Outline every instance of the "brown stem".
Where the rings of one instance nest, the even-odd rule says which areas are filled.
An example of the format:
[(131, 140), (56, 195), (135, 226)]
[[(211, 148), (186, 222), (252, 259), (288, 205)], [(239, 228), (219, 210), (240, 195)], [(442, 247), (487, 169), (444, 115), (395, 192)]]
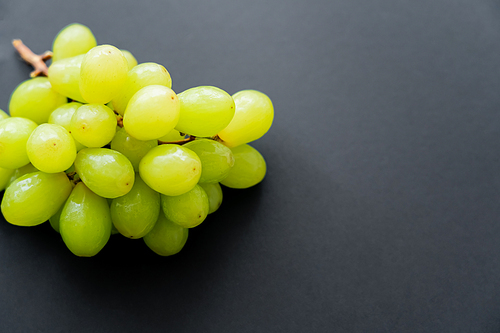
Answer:
[(35, 69), (30, 73), (30, 77), (36, 77), (41, 75), (48, 76), (48, 67), (44, 62), (52, 58), (52, 51), (47, 51), (40, 55), (33, 53), (20, 39), (16, 39), (11, 42), (22, 58)]
[(117, 120), (117, 125), (122, 128), (123, 128), (123, 116), (122, 116), (115, 111)]
[(158, 140), (158, 144), (175, 144), (182, 145), (184, 144), (195, 140), (195, 136), (191, 136), (185, 139), (176, 141), (168, 142)]

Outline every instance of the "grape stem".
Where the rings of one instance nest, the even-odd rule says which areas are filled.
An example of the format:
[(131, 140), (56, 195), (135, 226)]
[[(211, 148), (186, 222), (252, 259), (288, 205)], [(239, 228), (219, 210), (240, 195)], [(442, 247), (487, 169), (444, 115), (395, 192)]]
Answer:
[(19, 39), (14, 39), (12, 42), (13, 45), (18, 52), (22, 58), (24, 60), (31, 65), (35, 69), (30, 73), (30, 77), (35, 77), (43, 75), (44, 76), (48, 76), (48, 67), (44, 62), (52, 58), (52, 51), (47, 51), (40, 55), (34, 53)]
[(173, 144), (182, 145), (189, 142), (194, 141), (196, 137), (194, 136), (189, 136), (188, 138), (181, 140), (169, 142), (162, 141), (158, 140), (158, 144)]

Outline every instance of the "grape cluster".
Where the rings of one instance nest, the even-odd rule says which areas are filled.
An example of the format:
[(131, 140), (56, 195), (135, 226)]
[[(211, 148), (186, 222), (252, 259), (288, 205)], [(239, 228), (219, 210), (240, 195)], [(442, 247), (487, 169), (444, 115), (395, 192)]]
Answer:
[(132, 239), (143, 238), (148, 247), (159, 255), (166, 256), (178, 253), (186, 243), (189, 228), (196, 227), (221, 206), (223, 196), (220, 184), (232, 188), (248, 188), (262, 181), (266, 172), (266, 164), (261, 154), (247, 143), (262, 137), (272, 125), (274, 112), (271, 100), (263, 93), (253, 90), (240, 91), (232, 96), (221, 89), (211, 86), (194, 87), (178, 94), (173, 91), (170, 73), (161, 65), (152, 62), (138, 64), (130, 52), (108, 45), (97, 45), (95, 37), (88, 27), (74, 23), (62, 29), (54, 40), (52, 61), (47, 77), (36, 77), (21, 83), (11, 95), (8, 114), (0, 110), (0, 191), (5, 190), (1, 206), (2, 215), (13, 225), (34, 226), (49, 220), (53, 228), (60, 233), (64, 242), (71, 252), (78, 256), (94, 256), (103, 248), (114, 232)]

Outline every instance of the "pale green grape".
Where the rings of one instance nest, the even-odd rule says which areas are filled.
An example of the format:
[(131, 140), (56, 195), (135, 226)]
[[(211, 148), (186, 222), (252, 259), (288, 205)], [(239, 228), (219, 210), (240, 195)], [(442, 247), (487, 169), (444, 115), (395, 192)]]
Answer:
[(0, 167), (0, 191), (3, 191), (9, 184), (9, 182), (15, 171), (15, 169), (8, 169)]
[(67, 98), (53, 90), (47, 77), (37, 77), (23, 82), (14, 90), (11, 96), (9, 104), (9, 109), (11, 117), (24, 117), (32, 120), (38, 124), (46, 123), (50, 114), (53, 110), (67, 102)]
[(262, 181), (266, 173), (266, 162), (260, 153), (254, 148), (246, 144), (244, 144), (231, 149), (235, 159), (235, 164), (225, 179), (221, 181), (221, 184), (228, 187), (240, 189), (247, 188), (255, 185)]
[[(68, 103), (61, 106), (54, 110), (49, 117), (48, 122), (50, 124), (55, 124), (59, 125), (63, 127), (71, 134), (71, 121), (72, 117), (75, 112), (82, 104), (75, 102), (71, 102), (73, 103)], [(77, 152), (86, 147), (75, 139), (74, 140)]]
[(129, 71), (133, 68), (138, 65), (137, 61), (130, 51), (121, 49), (122, 54), (123, 54), (127, 61)]
[(158, 141), (167, 142), (174, 142), (178, 141), (183, 140), (185, 139), (185, 135), (182, 134), (178, 131), (174, 129), (167, 133), (166, 135), (159, 138), (158, 137)]
[(150, 85), (139, 90), (130, 100), (127, 106), (123, 119), (123, 124), (125, 129), (130, 135), (139, 140), (148, 140), (157, 139), (165, 135), (175, 127), (179, 118), (179, 102), (176, 95), (170, 88), (159, 85)]
[(64, 242), (71, 252), (77, 256), (88, 257), (96, 255), (106, 244), (110, 237), (112, 224), (108, 205), (106, 200), (94, 193), (82, 183), (78, 183), (71, 193), (60, 215), (59, 228)]
[(130, 100), (136, 92), (145, 87), (151, 85), (162, 85), (171, 88), (172, 82), (169, 72), (165, 68), (164, 66), (152, 62), (148, 63), (143, 63), (136, 66), (128, 72), (126, 82), (119, 94), (112, 101), (114, 108), (119, 114), (123, 115)]
[(59, 229), (60, 221), (60, 217), (63, 209), (65, 205), (63, 204), (55, 214), (49, 218), (49, 222), (51, 226), (56, 232), (60, 233), (60, 227)]
[(199, 182), (206, 183), (214, 183), (219, 182), (225, 178), (234, 164), (234, 158), (230, 149), (220, 143), (213, 140), (205, 139), (200, 139), (198, 140), (192, 141), (184, 145), (184, 147), (193, 150), (199, 157), (202, 164), (202, 173)]
[(196, 136), (205, 137), (210, 137), (215, 135), (230, 123), (235, 113), (235, 104), (232, 97), (226, 92), (219, 88), (211, 86), (201, 86), (189, 89), (183, 92), (178, 95), (180, 103), (180, 115), (178, 123), (175, 128), (181, 132)]
[(2, 120), (10, 117), (6, 112), (0, 109), (0, 121)]
[(15, 169), (23, 166), (29, 163), (29, 159), (26, 150), (26, 143), (31, 134), (37, 126), (37, 124), (31, 120), (24, 118), (16, 117), (12, 117), (0, 121), (0, 167), (11, 169)]
[(7, 184), (7, 187), (11, 184), (17, 179), (24, 175), (29, 173), (38, 172), (39, 170), (34, 167), (31, 163), (28, 164), (19, 168), (15, 169)]
[(163, 214), (159, 214), (159, 217), (155, 224), (154, 228), (145, 236), (143, 238), (147, 246), (156, 253), (162, 256), (169, 256), (178, 253), (184, 246), (188, 237), (188, 229), (182, 227), (168, 220)]
[(227, 127), (217, 134), (223, 140), (225, 145), (229, 147), (235, 147), (258, 139), (266, 133), (272, 125), (274, 114), (274, 110), (273, 105), (269, 97), (259, 91), (251, 90), (245, 90), (232, 95), (235, 103), (236, 110), (234, 117)]
[(81, 64), (80, 79), (80, 91), (83, 98), (90, 103), (105, 104), (117, 96), (125, 83), (127, 78), (128, 64), (126, 59), (121, 51), (115, 47), (110, 45), (102, 45), (93, 48), (87, 52)]
[(218, 183), (199, 183), (198, 185), (202, 187), (205, 191), (207, 195), (209, 203), (209, 210), (208, 214), (214, 213), (221, 206), (223, 198), (223, 193), (221, 187)]
[(139, 169), (141, 177), (151, 188), (160, 193), (173, 196), (180, 195), (192, 189), (198, 183), (201, 173), (201, 162), (198, 156), (192, 151), (181, 146), (170, 144), (166, 144), (155, 147), (148, 152), (140, 162)]
[(74, 100), (81, 102), (85, 102), (85, 99), (81, 95), (79, 86), (80, 76), (81, 64), (85, 55), (81, 54), (74, 57), (67, 58), (53, 62), (48, 70), (48, 77), (52, 87), (57, 92)]
[(86, 53), (91, 49), (97, 45), (95, 37), (89, 28), (81, 24), (74, 23), (67, 26), (60, 31), (54, 40), (52, 48), (53, 52), (53, 61), (57, 61), (61, 59), (67, 58)]
[(33, 172), (25, 175), (19, 178), (6, 188), (1, 207), (2, 212), (6, 220), (12, 224), (22, 226), (33, 226), (43, 223), (55, 214), (68, 197), (72, 188), (71, 184), (65, 173), (54, 173), (50, 174), (42, 172)]
[(116, 116), (113, 111), (104, 105), (98, 104), (86, 104), (79, 107), (73, 114), (70, 124), (70, 131), (75, 140), (87, 147), (101, 147), (109, 143), (113, 138), (115, 134), (117, 121)]
[(193, 189), (179, 196), (171, 196), (161, 195), (161, 203), (163, 212), (168, 219), (177, 224), (185, 228), (190, 228), (195, 227), (202, 223), (208, 215), (209, 209), (209, 203), (207, 195), (201, 186), (196, 185)]
[(105, 198), (115, 198), (127, 194), (133, 186), (135, 176), (133, 168), (129, 160), (122, 154), (114, 150), (103, 148), (87, 148), (82, 150), (78, 153), (74, 163), (76, 171), (84, 183), (95, 193)]
[(140, 238), (147, 234), (154, 226), (160, 212), (160, 195), (145, 184), (139, 176), (137, 176), (133, 187), (126, 195), (113, 199), (112, 203), (110, 207), (112, 222), (122, 235), (126, 237), (135, 239)]
[(77, 152), (74, 140), (69, 132), (62, 126), (54, 124), (41, 124), (33, 131), (26, 144), (26, 150), (31, 163), (39, 170), (48, 173), (53, 173), (62, 172), (71, 167), (76, 157)]
[(148, 151), (159, 145), (157, 140), (150, 140), (146, 141), (138, 140), (129, 135), (125, 130), (126, 129), (120, 128), (117, 132), (115, 136), (111, 142), (111, 149), (118, 151), (125, 155), (130, 161), (135, 171), (138, 172), (139, 170), (139, 164), (142, 158), (146, 155)]

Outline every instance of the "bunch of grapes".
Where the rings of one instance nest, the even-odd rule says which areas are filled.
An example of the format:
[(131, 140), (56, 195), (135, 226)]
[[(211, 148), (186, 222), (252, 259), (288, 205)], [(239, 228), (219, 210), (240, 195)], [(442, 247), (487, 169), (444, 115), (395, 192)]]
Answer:
[(72, 24), (61, 30), (54, 40), (51, 66), (45, 72), (42, 65), (33, 75), (46, 73), (46, 77), (35, 77), (21, 83), (12, 94), (9, 105), (9, 115), (0, 110), (0, 191), (5, 190), (1, 206), (2, 215), (13, 225), (34, 226), (49, 220), (53, 228), (60, 233), (64, 242), (71, 252), (78, 256), (94, 256), (104, 247), (113, 232), (132, 239), (143, 238), (148, 247), (159, 255), (168, 256), (179, 252), (186, 243), (189, 229), (199, 225), (221, 205), (223, 196), (220, 184), (232, 188), (244, 189), (258, 184), (265, 176), (266, 164), (261, 154), (247, 143), (258, 139), (270, 129), (274, 114), (272, 102), (265, 94), (254, 90), (240, 91), (232, 96), (221, 89), (211, 86), (194, 87), (178, 94), (173, 91), (170, 74), (162, 65), (150, 62), (138, 64), (130, 52), (108, 45), (99, 45), (89, 28), (80, 24)]

